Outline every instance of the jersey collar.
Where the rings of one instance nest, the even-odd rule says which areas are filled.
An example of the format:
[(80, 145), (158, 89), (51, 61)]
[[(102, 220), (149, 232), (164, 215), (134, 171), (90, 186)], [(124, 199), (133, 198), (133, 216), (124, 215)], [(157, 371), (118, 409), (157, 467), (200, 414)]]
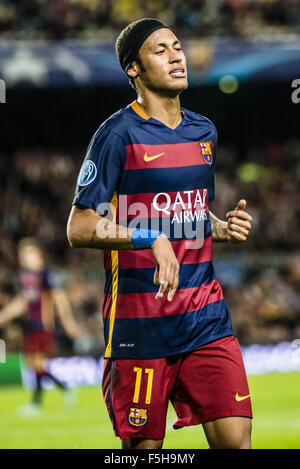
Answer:
[[(130, 103), (131, 108), (141, 117), (146, 120), (149, 120), (150, 118), (142, 109), (139, 105), (136, 99), (132, 103)], [(185, 115), (184, 111), (182, 109), (181, 111), (182, 117), (186, 116)]]

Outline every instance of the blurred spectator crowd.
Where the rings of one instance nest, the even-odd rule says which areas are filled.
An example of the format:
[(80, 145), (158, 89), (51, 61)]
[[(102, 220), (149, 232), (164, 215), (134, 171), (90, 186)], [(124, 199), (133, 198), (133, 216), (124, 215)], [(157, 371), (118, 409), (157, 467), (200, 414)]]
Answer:
[(300, 33), (300, 5), (299, 0), (188, 0), (184, 1), (178, 0), (52, 0), (24, 0), (17, 2), (10, 0), (0, 0), (0, 37), (8, 39), (44, 39), (48, 40), (67, 39), (93, 39), (114, 34), (130, 22), (145, 17), (156, 17), (182, 33), (195, 36), (230, 35), (251, 38), (267, 34)]
[[(247, 209), (253, 217), (253, 230), (247, 243), (236, 245), (214, 245), (214, 259), (217, 275), (223, 287), (225, 299), (230, 308), (235, 329), (242, 344), (255, 343), (269, 343), (300, 338), (300, 253), (299, 249), (300, 217), (299, 191), (300, 187), (300, 140), (294, 139), (282, 143), (271, 141), (260, 147), (251, 147), (246, 155), (239, 155), (236, 147), (219, 144), (216, 189), (216, 200), (211, 208), (218, 217), (223, 218), (228, 210), (234, 208), (238, 200), (243, 197), (247, 200)], [(0, 218), (0, 308), (14, 295), (17, 283), (17, 261), (16, 244), (23, 236), (36, 236), (46, 248), (49, 263), (61, 277), (69, 294), (77, 319), (85, 325), (95, 337), (96, 348), (103, 351), (101, 307), (104, 279), (101, 252), (86, 249), (76, 250), (70, 248), (66, 238), (66, 225), (72, 202), (77, 175), (82, 162), (84, 151), (47, 151), (39, 149), (20, 149), (12, 155), (0, 154), (0, 195), (1, 199)]]

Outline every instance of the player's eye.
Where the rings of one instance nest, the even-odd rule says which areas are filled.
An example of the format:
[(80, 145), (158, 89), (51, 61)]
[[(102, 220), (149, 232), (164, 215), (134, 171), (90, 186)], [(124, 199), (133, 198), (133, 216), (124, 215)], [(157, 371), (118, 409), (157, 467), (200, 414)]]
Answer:
[(160, 51), (157, 51), (154, 53), (158, 55), (164, 53), (164, 50), (158, 50)]

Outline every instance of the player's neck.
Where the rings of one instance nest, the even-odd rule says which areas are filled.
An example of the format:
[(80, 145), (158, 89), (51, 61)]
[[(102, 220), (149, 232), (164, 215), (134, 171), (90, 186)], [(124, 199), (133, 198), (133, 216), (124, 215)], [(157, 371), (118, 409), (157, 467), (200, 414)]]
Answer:
[(174, 129), (179, 125), (182, 119), (182, 114), (180, 108), (180, 103), (179, 94), (175, 97), (161, 96), (154, 93), (147, 93), (138, 96), (137, 101), (139, 105), (142, 109), (148, 116), (160, 121), (167, 126)]

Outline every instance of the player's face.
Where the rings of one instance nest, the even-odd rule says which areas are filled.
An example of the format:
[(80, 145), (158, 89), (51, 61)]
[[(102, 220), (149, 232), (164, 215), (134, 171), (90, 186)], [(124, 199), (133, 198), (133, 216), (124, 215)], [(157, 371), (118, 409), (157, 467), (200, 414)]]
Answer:
[(173, 96), (176, 96), (188, 87), (186, 64), (186, 59), (181, 47), (180, 42), (171, 30), (164, 28), (152, 33), (147, 39), (139, 50), (139, 54), (143, 67), (139, 67), (139, 71), (138, 75), (141, 87), (145, 86), (150, 90)]
[(19, 252), (19, 261), (22, 267), (38, 271), (43, 269), (44, 265), (43, 255), (42, 254), (40, 250), (34, 246), (27, 246), (22, 248)]

